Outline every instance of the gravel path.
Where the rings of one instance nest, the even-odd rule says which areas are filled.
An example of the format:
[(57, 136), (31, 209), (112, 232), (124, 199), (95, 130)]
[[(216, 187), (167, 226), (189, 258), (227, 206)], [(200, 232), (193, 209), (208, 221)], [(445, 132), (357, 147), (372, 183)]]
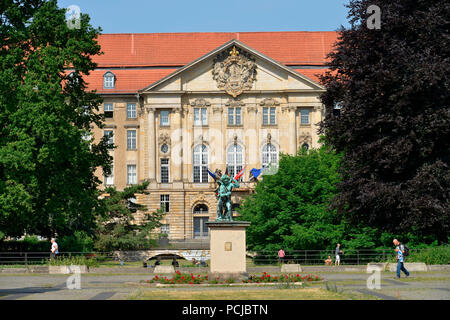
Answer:
[[(67, 275), (33, 274), (8, 275), (0, 274), (0, 299), (5, 300), (111, 300), (129, 299), (138, 292), (144, 290), (191, 290), (191, 288), (143, 288), (128, 286), (126, 282), (133, 282), (137, 283), (141, 280), (147, 280), (151, 276), (143, 274), (113, 275), (91, 274), (81, 274), (80, 290), (69, 290), (66, 285)], [(315, 273), (322, 276), (330, 284), (335, 285), (338, 290), (345, 293), (371, 296), (379, 299), (394, 300), (402, 299), (439, 300), (450, 300), (450, 272), (420, 272), (412, 273), (410, 278), (397, 280), (394, 273), (381, 273), (381, 290), (369, 290), (366, 285), (368, 274), (360, 273), (339, 272), (331, 273)], [(199, 287), (194, 290), (250, 290), (261, 289), (264, 287), (250, 287), (246, 288), (238, 287)], [(312, 286), (326, 287), (323, 283), (319, 283)], [(270, 290), (275, 287), (265, 287), (264, 290)]]

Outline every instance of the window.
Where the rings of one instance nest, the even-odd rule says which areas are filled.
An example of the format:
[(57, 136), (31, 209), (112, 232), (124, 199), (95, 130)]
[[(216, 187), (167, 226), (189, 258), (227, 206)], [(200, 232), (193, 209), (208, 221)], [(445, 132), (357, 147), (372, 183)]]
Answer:
[(113, 131), (111, 130), (105, 130), (104, 132), (104, 136), (108, 137), (108, 142), (107, 140), (108, 145), (112, 145), (114, 144)]
[(208, 237), (208, 228), (206, 224), (207, 221), (208, 223), (208, 217), (195, 217), (193, 218), (194, 230), (194, 238), (204, 238)]
[(115, 86), (115, 76), (112, 72), (108, 72), (104, 74), (104, 81), (103, 85), (105, 89), (113, 89)]
[(113, 114), (114, 112), (113, 108), (113, 104), (104, 104), (104, 112), (105, 118), (113, 118)]
[(163, 212), (168, 213), (170, 209), (170, 200), (169, 195), (160, 195), (160, 207), (165, 211)]
[(241, 125), (241, 107), (231, 108), (232, 107), (228, 108), (228, 124), (231, 125)]
[(136, 130), (127, 130), (127, 149), (130, 150), (136, 150), (137, 148), (137, 141)]
[(209, 210), (207, 205), (203, 204), (199, 204), (195, 206), (194, 209), (193, 213), (196, 214), (208, 214)]
[(334, 106), (333, 111), (333, 115), (335, 116), (339, 116), (342, 108), (342, 102), (337, 102)]
[(304, 148), (307, 152), (309, 149), (309, 145), (306, 143), (305, 142), (302, 146), (302, 148)]
[(105, 186), (109, 186), (114, 185), (114, 168), (112, 165), (111, 170), (111, 174), (109, 176), (105, 175), (104, 178), (104, 182)]
[(266, 125), (275, 125), (276, 123), (276, 108), (274, 107), (264, 107), (263, 110), (263, 124)]
[(137, 176), (136, 165), (127, 165), (127, 184), (131, 185), (132, 184), (137, 184)]
[(71, 72), (68, 76), (68, 83), (70, 86), (74, 86), (79, 84), (79, 78), (75, 72)]
[(168, 224), (162, 224), (160, 228), (160, 233), (163, 234), (167, 234), (168, 237), (170, 233), (170, 225)]
[(193, 157), (194, 155), (193, 164), (194, 162), (193, 172), (194, 178), (193, 176), (194, 183), (207, 183), (208, 181), (208, 171), (207, 173), (208, 167), (207, 169), (208, 163), (208, 150), (206, 146), (202, 144), (203, 145), (198, 145), (194, 148), (194, 152)]
[(127, 106), (127, 118), (129, 119), (133, 119), (137, 117), (136, 110), (136, 104), (134, 103), (128, 103)]
[(161, 183), (169, 183), (169, 159), (165, 158), (167, 159), (161, 159)]
[(160, 112), (160, 126), (169, 126), (169, 112), (170, 111), (164, 110)]
[(278, 161), (278, 155), (277, 150), (275, 146), (271, 144), (267, 144), (263, 147), (262, 156), (262, 163), (264, 167), (270, 163), (277, 163)]
[(194, 125), (197, 126), (203, 126), (207, 125), (207, 108), (194, 108)]
[(168, 152), (168, 148), (169, 149), (167, 144), (163, 144), (162, 146), (161, 144), (161, 151), (164, 155), (165, 154)]
[(304, 125), (310, 124), (310, 110), (306, 109), (302, 109), (300, 115), (301, 113), (301, 124)]
[(84, 132), (81, 136), (81, 138), (83, 141), (90, 142), (92, 138), (92, 134), (89, 132)]
[(228, 171), (231, 177), (234, 177), (238, 172), (242, 170), (243, 164), (243, 151), (241, 146), (236, 144), (231, 146), (230, 146), (227, 151), (227, 165)]

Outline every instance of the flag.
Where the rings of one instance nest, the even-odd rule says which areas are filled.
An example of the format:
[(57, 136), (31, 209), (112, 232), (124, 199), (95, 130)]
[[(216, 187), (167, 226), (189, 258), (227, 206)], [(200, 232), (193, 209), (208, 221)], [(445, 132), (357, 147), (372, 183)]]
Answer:
[(246, 167), (244, 165), (244, 167), (240, 172), (235, 175), (234, 179), (237, 180), (244, 174), (244, 171)]
[(210, 175), (215, 181), (217, 177), (216, 177), (215, 173), (212, 173), (208, 168), (207, 170), (209, 175)]
[(252, 168), (251, 171), (250, 171), (253, 176), (254, 179), (257, 179), (259, 175), (261, 175), (265, 169), (266, 169), (268, 165), (264, 166), (260, 169)]

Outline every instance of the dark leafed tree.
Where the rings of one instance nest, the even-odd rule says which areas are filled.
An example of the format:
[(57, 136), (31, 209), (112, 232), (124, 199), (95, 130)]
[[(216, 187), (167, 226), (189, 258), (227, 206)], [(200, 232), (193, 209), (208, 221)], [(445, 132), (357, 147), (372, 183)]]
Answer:
[[(448, 31), (450, 11), (450, 2), (443, 0), (356, 0), (349, 3), (350, 29), (340, 29), (340, 37), (329, 63), (331, 71), (321, 79), (327, 90), (322, 97), (327, 110), (320, 130), (326, 134), (327, 142), (345, 154), (342, 167), (343, 181), (339, 186), (339, 194), (335, 204), (352, 222), (361, 222), (385, 231), (396, 233), (412, 231), (418, 235), (433, 235), (439, 241), (446, 242), (449, 236), (450, 212), (449, 202), (450, 182), (449, 162), (450, 148), (450, 113), (449, 104), (450, 44)], [(377, 5), (381, 10), (381, 29), (367, 28), (373, 26), (373, 13), (366, 10), (372, 5)], [(336, 105), (342, 107), (338, 116), (335, 109)]]
[(136, 203), (136, 194), (149, 194), (146, 190), (149, 183), (148, 181), (141, 184), (128, 187), (122, 191), (118, 191), (113, 187), (106, 188), (105, 191), (106, 196), (103, 202), (103, 210), (105, 214), (101, 215), (98, 221), (98, 227), (96, 231), (96, 235), (95, 248), (101, 251), (148, 249), (157, 243), (151, 235), (154, 229), (161, 226), (160, 220), (164, 217), (165, 213), (161, 208), (151, 214), (143, 214), (140, 223), (134, 219), (138, 211), (144, 212), (148, 208), (144, 205)]
[(97, 187), (100, 181), (94, 175), (95, 168), (103, 166), (106, 172), (110, 171), (110, 159), (105, 138), (98, 145), (88, 140), (91, 124), (102, 125), (102, 118), (96, 112), (101, 101), (98, 95), (87, 91), (83, 77), (96, 67), (91, 58), (101, 52), (96, 38), (100, 30), (91, 28), (88, 15), (81, 15), (79, 23), (71, 26), (66, 23), (66, 10), (57, 7), (57, 1), (29, 0), (3, 0), (0, 5), (0, 219), (0, 231), (6, 236), (22, 236), (24, 232), (46, 236), (69, 235), (76, 231), (92, 231), (96, 224), (95, 212), (100, 206)]

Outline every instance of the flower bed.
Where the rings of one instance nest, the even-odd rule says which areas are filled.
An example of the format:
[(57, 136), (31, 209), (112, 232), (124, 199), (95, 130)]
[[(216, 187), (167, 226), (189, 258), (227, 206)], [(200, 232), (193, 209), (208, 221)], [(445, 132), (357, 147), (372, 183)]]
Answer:
[(306, 282), (321, 281), (324, 280), (320, 277), (313, 275), (309, 274), (303, 276), (299, 274), (283, 274), (279, 276), (272, 276), (264, 271), (263, 275), (259, 276), (249, 276), (249, 278), (246, 282), (253, 283), (263, 283), (286, 282)]
[[(155, 275), (151, 280), (143, 281), (142, 282), (150, 283), (171, 284), (193, 284), (191, 285), (200, 284), (229, 284), (234, 283), (238, 280), (232, 279), (221, 279), (220, 277), (209, 279), (207, 275), (194, 275), (193, 273), (187, 274), (182, 274), (179, 270), (171, 277)], [(248, 280), (240, 280), (244, 283), (275, 283), (298, 282), (308, 282), (321, 281), (324, 280), (320, 277), (310, 274), (302, 276), (299, 274), (283, 274), (279, 276), (272, 276), (265, 272), (261, 275), (250, 275)]]

